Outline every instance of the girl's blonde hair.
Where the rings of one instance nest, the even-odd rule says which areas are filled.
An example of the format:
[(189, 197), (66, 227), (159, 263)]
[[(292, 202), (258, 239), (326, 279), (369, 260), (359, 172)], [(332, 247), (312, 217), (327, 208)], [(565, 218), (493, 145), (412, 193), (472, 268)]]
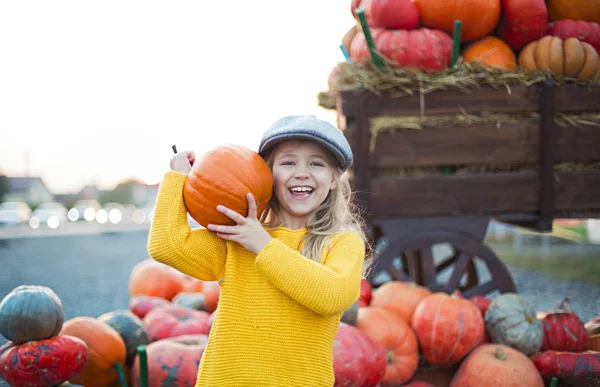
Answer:
[[(341, 168), (334, 168), (333, 176), (335, 183), (335, 188), (329, 192), (325, 200), (309, 217), (307, 223), (307, 229), (301, 254), (319, 263), (324, 247), (329, 245), (331, 237), (338, 233), (346, 231), (353, 231), (359, 234), (365, 243), (366, 249), (365, 262), (363, 268), (363, 275), (367, 274), (371, 264), (370, 251), (371, 251), (365, 231), (365, 224), (359, 213), (358, 209), (354, 204), (354, 196), (347, 178), (343, 174)], [(272, 198), (259, 219), (267, 227), (274, 228), (282, 225), (280, 204), (274, 192)], [(270, 168), (273, 169), (274, 157), (277, 146), (266, 155), (265, 159)], [(334, 156), (327, 152), (331, 165), (337, 165)]]

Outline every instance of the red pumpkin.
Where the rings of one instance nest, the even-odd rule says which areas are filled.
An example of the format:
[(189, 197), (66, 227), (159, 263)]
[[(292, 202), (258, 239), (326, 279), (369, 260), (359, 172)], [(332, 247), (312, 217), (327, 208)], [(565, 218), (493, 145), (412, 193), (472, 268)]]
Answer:
[[(452, 39), (444, 32), (437, 30), (424, 28), (416, 30), (385, 30), (373, 28), (372, 33), (374, 43), (379, 53), (385, 57), (393, 64), (399, 67), (411, 69), (419, 69), (424, 71), (433, 72), (445, 69), (449, 66), (452, 53)], [(363, 33), (359, 32), (352, 42), (351, 59), (355, 62), (361, 62), (370, 60), (370, 53)]]
[(541, 38), (544, 34), (548, 17), (548, 11), (544, 0), (502, 0), (502, 17), (499, 24), (498, 31), (499, 36), (513, 49), (519, 49), (523, 47), (528, 43)]
[(139, 295), (131, 298), (129, 302), (129, 310), (137, 316), (143, 319), (148, 312), (154, 308), (158, 306), (172, 304), (164, 298), (143, 295)]
[(457, 363), (468, 353), (480, 343), (484, 334), (484, 320), (479, 309), (470, 301), (453, 294), (449, 295), (445, 293), (434, 293), (419, 303), (412, 317), (411, 323), (417, 334), (423, 355), (427, 361), (433, 364), (448, 365)]
[[(372, 297), (372, 286), (369, 281), (363, 278), (362, 277), (360, 285), (360, 289), (359, 306), (366, 306), (370, 304)], [(360, 301), (364, 302), (362, 303), (364, 304), (360, 305)]]
[(373, 27), (378, 27), (388, 29), (404, 29), (406, 30), (418, 28), (420, 18), (418, 9), (411, 0), (371, 0), (371, 11)]
[[(160, 340), (152, 343), (147, 346), (147, 358), (149, 387), (176, 386), (196, 386), (198, 367), (206, 346), (208, 338), (204, 335), (187, 335)], [(136, 357), (132, 370), (132, 386), (139, 387), (139, 378), (140, 372), (139, 357)]]
[(425, 298), (431, 294), (430, 290), (413, 282), (389, 281), (384, 284), (375, 290), (370, 306), (380, 307), (394, 312), (407, 323), (410, 323), (412, 315), (418, 304)]
[(0, 347), (0, 377), (13, 386), (45, 387), (60, 384), (82, 371), (87, 359), (87, 344), (78, 338), (61, 334), (46, 340), (32, 341), (19, 345), (9, 342)]
[(562, 382), (569, 386), (596, 386), (600, 385), (600, 352), (588, 351), (577, 353), (554, 351), (545, 351), (534, 354), (531, 358), (544, 380), (548, 382), (555, 376)]
[(542, 326), (544, 331), (543, 336), (542, 351), (552, 350), (559, 351), (578, 352), (588, 350), (588, 336), (583, 322), (576, 314), (572, 312), (569, 301), (565, 300), (560, 305), (558, 310), (544, 313), (538, 313), (537, 318), (541, 320)]
[(473, 386), (524, 387), (544, 387), (544, 382), (540, 374), (531, 360), (524, 354), (512, 348), (506, 346), (494, 344), (486, 344), (478, 347), (471, 352), (462, 363), (451, 382), (450, 387)]
[(144, 317), (143, 322), (147, 330), (151, 340), (155, 341), (166, 338), (191, 334), (208, 334), (208, 326), (209, 312), (193, 310), (176, 305), (165, 305), (153, 309)]
[(358, 8), (362, 8), (364, 11), (366, 21), (369, 26), (372, 26), (373, 24), (371, 9), (372, 0), (351, 0), (351, 11), (352, 15), (360, 26), (359, 20), (356, 14), (355, 10)]
[(387, 365), (384, 377), (381, 382), (383, 387), (389, 387), (398, 385), (407, 382), (414, 374), (418, 366), (419, 356), (418, 346), (416, 337), (410, 326), (394, 313), (385, 309), (376, 307), (365, 307), (358, 310), (357, 327), (375, 342), (383, 346), (387, 354)]
[[(347, 324), (340, 323), (334, 344), (334, 363), (335, 387), (367, 386), (376, 386), (383, 377), (387, 366), (385, 351), (382, 346), (374, 342), (360, 330)], [(377, 362), (373, 364), (373, 359)]]
[(222, 205), (244, 216), (248, 213), (248, 201), (246, 195), (252, 193), (257, 205), (257, 217), (261, 215), (271, 198), (273, 182), (270, 168), (259, 154), (241, 146), (233, 145), (223, 145), (215, 148), (196, 159), (186, 180), (183, 191), (183, 196), (186, 208), (191, 217), (205, 228), (208, 224), (225, 225), (235, 225), (234, 221), (216, 209), (218, 205)]
[[(489, 298), (480, 295), (476, 295), (468, 299), (475, 304), (481, 312), (482, 318), (484, 318), (487, 310), (491, 302)], [(482, 340), (481, 344), (493, 342), (492, 341), (490, 336), (484, 326), (484, 336)]]
[(575, 38), (583, 42), (590, 44), (600, 55), (600, 23), (565, 19), (566, 20), (559, 20), (548, 24), (545, 34), (555, 36), (565, 40), (568, 38)]
[(205, 282), (203, 289), (204, 298), (205, 304), (205, 310), (210, 313), (214, 312), (217, 308), (220, 297), (220, 286), (219, 282), (215, 281)]
[(184, 278), (182, 274), (174, 269), (166, 265), (150, 259), (145, 259), (134, 266), (130, 274), (129, 281), (129, 292), (131, 297), (138, 295), (143, 295), (160, 297), (170, 301), (174, 297), (183, 290), (184, 284)]

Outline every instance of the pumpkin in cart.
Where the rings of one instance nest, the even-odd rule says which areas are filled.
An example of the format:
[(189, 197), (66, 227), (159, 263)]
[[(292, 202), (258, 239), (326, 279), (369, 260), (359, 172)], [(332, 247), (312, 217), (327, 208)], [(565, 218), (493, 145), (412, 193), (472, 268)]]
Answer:
[[(490, 298), (480, 295), (469, 297), (469, 301), (473, 302), (477, 306), (480, 311), (483, 319), (485, 318), (485, 314), (491, 302)], [(482, 340), (482, 344), (485, 343), (490, 343), (492, 342), (486, 327), (484, 330), (484, 336)]]
[(151, 296), (142, 295), (138, 295), (130, 298), (129, 303), (129, 310), (134, 314), (142, 320), (148, 312), (154, 308), (161, 305), (168, 305), (172, 303), (164, 298)]
[(462, 29), (461, 40), (468, 41), (479, 39), (491, 33), (499, 22), (501, 11), (501, 0), (413, 0), (418, 9), (421, 17), (421, 25), (427, 28), (440, 29), (449, 33), (453, 33), (455, 20), (462, 21)]
[(541, 322), (537, 319), (533, 306), (525, 298), (513, 293), (505, 293), (497, 296), (493, 299), (485, 315), (485, 319), (486, 327), (491, 337), (493, 342), (509, 346), (518, 350), (527, 355), (535, 354), (541, 347), (543, 340), (543, 330)]
[(126, 347), (124, 341), (116, 330), (106, 323), (92, 317), (80, 316), (66, 321), (61, 331), (61, 335), (67, 335), (76, 337), (85, 342), (88, 348), (88, 353), (87, 360), (81, 372), (75, 376), (69, 379), (69, 381), (77, 384), (81, 384), (87, 387), (103, 387), (111, 384), (117, 382), (118, 376), (116, 369), (116, 364), (119, 363), (125, 368), (126, 352)]
[[(147, 355), (147, 363), (149, 387), (176, 386), (195, 386), (198, 372), (198, 367), (207, 344), (208, 338), (206, 335), (185, 335), (156, 341), (150, 344), (146, 347)], [(132, 385), (136, 387), (140, 386), (140, 372), (139, 355), (134, 362), (131, 375)]]
[(140, 345), (145, 345), (150, 343), (150, 337), (141, 319), (128, 310), (119, 310), (106, 313), (98, 317), (98, 320), (106, 323), (118, 332), (125, 344), (127, 353), (126, 362), (127, 366), (131, 366), (137, 353), (137, 347)]
[(498, 29), (498, 36), (512, 48), (518, 50), (530, 42), (538, 39), (542, 37), (546, 29), (547, 19), (547, 8), (544, 0), (502, 0), (502, 14)]
[[(445, 69), (449, 66), (452, 52), (452, 40), (449, 35), (439, 30), (425, 28), (414, 30), (388, 30), (373, 28), (371, 33), (378, 52), (396, 66), (404, 68), (433, 72)], [(360, 31), (353, 40), (350, 55), (353, 62), (362, 62), (370, 60), (370, 52), (364, 34)]]
[(46, 340), (32, 341), (18, 345), (9, 341), (0, 347), (0, 377), (12, 386), (44, 387), (56, 385), (65, 381), (82, 371), (87, 359), (87, 346), (80, 338), (64, 335), (59, 335)]
[(518, 387), (544, 387), (544, 382), (534, 363), (526, 356), (522, 353), (512, 348), (497, 344), (484, 344), (474, 349), (465, 359), (461, 364), (458, 370), (451, 381), (450, 387), (473, 386)]
[(463, 59), (465, 63), (476, 63), (483, 66), (490, 67), (494, 67), (506, 70), (512, 70), (516, 68), (516, 56), (510, 47), (503, 41), (496, 37), (488, 36), (469, 45), (465, 50), (463, 54)]
[(571, 20), (560, 20), (548, 24), (545, 34), (558, 37), (564, 40), (571, 38), (576, 38), (581, 41), (589, 44), (594, 47), (597, 52), (600, 53), (600, 23)]
[(0, 334), (13, 343), (20, 344), (31, 341), (48, 339), (60, 333), (64, 320), (64, 313), (61, 301), (52, 289), (44, 286), (28, 285), (20, 285), (4, 297), (0, 304)]
[(519, 55), (518, 62), (521, 68), (527, 70), (544, 70), (549, 71), (557, 77), (564, 77), (575, 78), (579, 80), (592, 80), (597, 78), (600, 68), (600, 56), (592, 46), (575, 38), (569, 38), (565, 40), (552, 36), (545, 36), (542, 38), (532, 42), (525, 46)]
[(411, 324), (415, 331), (421, 345), (421, 350), (426, 360), (431, 364), (448, 365), (457, 363), (474, 348), (481, 343), (484, 335), (484, 321), (478, 308), (470, 301), (461, 297), (456, 293), (449, 295), (441, 292), (432, 294), (419, 303), (411, 319)]
[(217, 210), (217, 205), (222, 205), (244, 216), (248, 214), (248, 203), (247, 194), (252, 193), (257, 206), (257, 216), (259, 217), (265, 209), (272, 196), (272, 187), (273, 183), (271, 170), (265, 161), (259, 154), (241, 146), (231, 145), (222, 145), (207, 152), (195, 160), (184, 185), (183, 194), (185, 205), (191, 217), (205, 228), (208, 224), (223, 225), (235, 225), (234, 221)]
[(534, 354), (531, 358), (544, 380), (548, 382), (554, 377), (558, 378), (562, 385), (582, 387), (594, 387), (600, 385), (600, 352), (588, 351), (575, 353), (560, 351), (545, 351)]
[(370, 8), (371, 8), (372, 27), (376, 27), (388, 29), (401, 29), (408, 30), (418, 28), (420, 20), (419, 12), (413, 1), (409, 0), (371, 0)]
[(151, 259), (145, 259), (134, 266), (129, 277), (129, 293), (131, 297), (138, 295), (142, 295), (160, 297), (170, 301), (179, 293), (184, 289), (184, 278), (182, 274), (174, 269), (166, 265)]
[(381, 383), (382, 387), (389, 387), (398, 385), (407, 382), (414, 374), (418, 366), (419, 353), (417, 339), (409, 324), (404, 321), (393, 312), (382, 308), (369, 306), (359, 309), (357, 319), (357, 328), (363, 332), (370, 338), (384, 348), (387, 354), (387, 367)]
[(546, 312), (538, 313), (537, 318), (541, 321), (544, 332), (543, 336), (542, 351), (550, 350), (576, 352), (585, 351), (588, 347), (588, 338), (583, 321), (572, 311), (569, 300), (565, 299), (559, 306), (557, 310)]
[(370, 305), (376, 307), (380, 307), (386, 309), (395, 313), (406, 322), (410, 323), (412, 315), (418, 304), (425, 298), (431, 294), (431, 291), (427, 288), (419, 285), (414, 282), (405, 282), (393, 280), (385, 283), (374, 291)]
[(549, 21), (554, 21), (564, 19), (569, 19), (595, 22), (600, 23), (600, 0), (547, 0)]

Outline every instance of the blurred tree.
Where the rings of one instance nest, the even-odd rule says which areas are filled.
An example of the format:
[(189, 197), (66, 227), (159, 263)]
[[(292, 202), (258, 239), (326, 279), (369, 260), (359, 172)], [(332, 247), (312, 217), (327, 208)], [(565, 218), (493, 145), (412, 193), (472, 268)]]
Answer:
[(134, 180), (130, 180), (116, 186), (112, 191), (106, 191), (102, 192), (99, 196), (99, 202), (103, 205), (109, 202), (116, 202), (122, 204), (127, 204), (131, 203), (133, 194), (134, 188), (139, 183)]
[(8, 193), (10, 189), (8, 181), (8, 177), (4, 175), (0, 175), (0, 202), (2, 202), (5, 195), (6, 194)]

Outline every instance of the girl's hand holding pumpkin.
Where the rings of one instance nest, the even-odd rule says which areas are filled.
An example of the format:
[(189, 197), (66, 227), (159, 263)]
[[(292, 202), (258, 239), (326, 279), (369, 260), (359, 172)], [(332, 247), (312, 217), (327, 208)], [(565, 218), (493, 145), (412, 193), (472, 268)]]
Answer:
[(268, 232), (264, 228), (257, 218), (257, 206), (252, 194), (248, 192), (247, 197), (249, 207), (248, 216), (244, 217), (236, 212), (221, 205), (217, 207), (217, 210), (230, 218), (238, 224), (234, 226), (214, 225), (210, 223), (207, 227), (210, 231), (215, 231), (220, 238), (230, 241), (237, 242), (253, 253), (258, 254), (269, 242), (272, 238)]
[(195, 160), (195, 156), (193, 151), (183, 151), (177, 153), (171, 157), (170, 166), (171, 170), (183, 173), (187, 175), (190, 172)]

